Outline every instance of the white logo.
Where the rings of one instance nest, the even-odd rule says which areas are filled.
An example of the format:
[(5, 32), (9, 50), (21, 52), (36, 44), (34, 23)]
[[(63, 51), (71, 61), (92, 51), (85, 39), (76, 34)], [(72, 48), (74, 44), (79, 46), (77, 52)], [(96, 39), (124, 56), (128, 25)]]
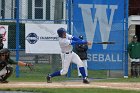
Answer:
[[(98, 5), (94, 4), (96, 5), (90, 4), (79, 4), (80, 9), (81, 7), (82, 14), (84, 25), (86, 36), (88, 41), (93, 41), (93, 40), (95, 33), (97, 22), (99, 22), (100, 31), (101, 35), (102, 42), (108, 41), (109, 39), (110, 32), (112, 24), (114, 14), (115, 10), (119, 7), (116, 5), (109, 5), (111, 6), (105, 5)], [(95, 8), (95, 16), (93, 20), (93, 18), (91, 10), (93, 8)], [(108, 18), (107, 13), (107, 9), (110, 9), (110, 15)], [(104, 44), (103, 47), (103, 49), (106, 49), (107, 48), (107, 44)], [(92, 47), (93, 46), (88, 47), (91, 49)]]

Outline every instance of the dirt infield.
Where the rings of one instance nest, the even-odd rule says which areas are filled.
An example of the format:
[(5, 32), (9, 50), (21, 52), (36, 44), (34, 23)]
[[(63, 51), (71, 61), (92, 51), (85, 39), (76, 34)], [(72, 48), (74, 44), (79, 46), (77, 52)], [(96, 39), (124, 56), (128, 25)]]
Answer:
[(78, 82), (55, 82), (51, 83), (41, 82), (10, 82), (6, 84), (0, 84), (0, 88), (110, 88), (117, 89), (132, 90), (139, 90), (140, 92), (140, 83), (124, 83), (116, 82), (118, 83), (106, 82), (92, 82), (89, 84), (83, 84), (82, 82), (76, 81)]

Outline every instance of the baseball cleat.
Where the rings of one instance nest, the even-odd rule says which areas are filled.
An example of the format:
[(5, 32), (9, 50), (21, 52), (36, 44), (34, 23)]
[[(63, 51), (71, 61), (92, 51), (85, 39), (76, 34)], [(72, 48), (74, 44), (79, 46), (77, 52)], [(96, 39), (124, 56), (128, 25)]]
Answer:
[(80, 78), (83, 76), (78, 76)]
[(45, 78), (47, 79), (47, 83), (52, 83), (51, 78), (51, 76), (49, 75)]
[(87, 77), (83, 79), (83, 83), (88, 84), (90, 83)]
[(9, 81), (4, 80), (0, 80), (0, 83), (8, 83)]

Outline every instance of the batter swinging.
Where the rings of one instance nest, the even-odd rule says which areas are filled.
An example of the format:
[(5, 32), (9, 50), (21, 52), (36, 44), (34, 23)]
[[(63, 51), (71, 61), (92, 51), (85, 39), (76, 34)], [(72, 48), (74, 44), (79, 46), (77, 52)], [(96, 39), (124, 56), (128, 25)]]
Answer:
[(59, 76), (67, 74), (71, 61), (72, 62), (78, 65), (80, 72), (82, 75), (83, 79), (83, 83), (88, 84), (89, 82), (88, 78), (86, 76), (83, 62), (82, 61), (77, 54), (72, 51), (72, 45), (77, 44), (84, 44), (91, 45), (91, 42), (88, 42), (80, 39), (71, 35), (67, 34), (65, 29), (63, 28), (59, 28), (57, 31), (57, 33), (59, 37), (59, 42), (62, 53), (61, 52), (62, 64), (62, 70), (58, 71), (48, 75), (46, 78), (47, 78), (47, 82), (50, 83), (51, 83), (51, 78), (57, 76)]

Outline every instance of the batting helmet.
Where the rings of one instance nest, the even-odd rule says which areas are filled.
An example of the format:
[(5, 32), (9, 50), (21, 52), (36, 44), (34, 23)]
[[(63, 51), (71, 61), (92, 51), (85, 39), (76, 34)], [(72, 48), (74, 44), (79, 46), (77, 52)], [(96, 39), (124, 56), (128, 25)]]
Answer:
[(67, 31), (63, 28), (59, 28), (57, 31), (57, 33), (59, 37), (63, 37), (63, 33)]
[(81, 39), (83, 39), (83, 36), (81, 35), (78, 37)]
[(0, 50), (0, 56), (3, 55), (5, 56), (5, 60), (8, 60), (10, 57), (10, 51), (6, 48), (4, 48)]
[(133, 39), (136, 39), (138, 37), (135, 35), (134, 34)]
[(4, 48), (0, 50), (0, 54), (4, 54), (9, 53), (11, 52), (6, 48)]

